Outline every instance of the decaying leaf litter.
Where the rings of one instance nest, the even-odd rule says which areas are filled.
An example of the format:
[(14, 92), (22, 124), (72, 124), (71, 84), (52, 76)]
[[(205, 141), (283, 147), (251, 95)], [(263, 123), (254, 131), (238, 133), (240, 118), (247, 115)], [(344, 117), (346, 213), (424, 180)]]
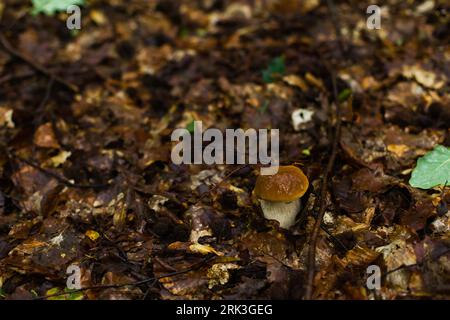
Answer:
[[(366, 9), (369, 3), (353, 1), (335, 3), (334, 17), (325, 2), (276, 0), (262, 1), (88, 1), (83, 8), (83, 28), (77, 33), (66, 30), (64, 13), (34, 13), (31, 4), (9, 0), (0, 5), (0, 139), (2, 151), (0, 157), (0, 299), (82, 299), (303, 299), (306, 293), (309, 241), (320, 206), (325, 210), (316, 245), (312, 299), (434, 299), (449, 298), (450, 239), (449, 186), (420, 187), (409, 180), (418, 159), (439, 147), (450, 147), (449, 68), (449, 8), (445, 1), (390, 1), (383, 5), (381, 30), (366, 29)], [(175, 128), (189, 128), (197, 119), (207, 128), (280, 128), (281, 164), (299, 166), (311, 181), (295, 225), (288, 230), (280, 229), (276, 222), (265, 220), (252, 192), (259, 172), (257, 166), (207, 165), (175, 165), (170, 162), (171, 134)], [(73, 263), (81, 266), (83, 291), (65, 292), (66, 268)], [(342, 123), (335, 159), (323, 199), (320, 191), (338, 120)], [(367, 266), (376, 264), (383, 270), (381, 290), (369, 290), (366, 286)], [(333, 73), (338, 93), (333, 95)], [(427, 171), (418, 171), (423, 180)], [(335, 116), (339, 104), (340, 118)]]

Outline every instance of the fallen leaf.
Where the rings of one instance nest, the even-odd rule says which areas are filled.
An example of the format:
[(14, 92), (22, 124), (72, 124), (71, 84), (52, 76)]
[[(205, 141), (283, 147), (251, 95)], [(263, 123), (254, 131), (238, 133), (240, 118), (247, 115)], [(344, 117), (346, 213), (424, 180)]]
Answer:
[(100, 237), (100, 235), (97, 231), (91, 230), (87, 230), (85, 233), (85, 234), (90, 240), (95, 241)]
[(429, 152), (424, 156), (418, 159), (417, 165), (413, 171), (409, 182), (411, 186), (423, 189), (429, 189), (436, 186), (448, 184), (450, 181), (450, 148), (438, 145), (435, 149)]
[(47, 123), (42, 125), (36, 130), (34, 137), (34, 142), (37, 146), (45, 148), (51, 148), (56, 149), (60, 147), (58, 143), (54, 132), (51, 123)]

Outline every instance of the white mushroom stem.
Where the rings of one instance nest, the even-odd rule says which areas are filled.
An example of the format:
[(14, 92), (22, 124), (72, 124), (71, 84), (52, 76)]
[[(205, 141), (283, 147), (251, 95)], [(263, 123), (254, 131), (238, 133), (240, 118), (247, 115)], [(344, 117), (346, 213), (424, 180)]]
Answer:
[(287, 229), (291, 227), (295, 223), (295, 219), (297, 214), (300, 210), (301, 206), (300, 199), (295, 200), (290, 202), (278, 202), (268, 201), (260, 199), (261, 208), (266, 219), (275, 220), (279, 222), (281, 228)]

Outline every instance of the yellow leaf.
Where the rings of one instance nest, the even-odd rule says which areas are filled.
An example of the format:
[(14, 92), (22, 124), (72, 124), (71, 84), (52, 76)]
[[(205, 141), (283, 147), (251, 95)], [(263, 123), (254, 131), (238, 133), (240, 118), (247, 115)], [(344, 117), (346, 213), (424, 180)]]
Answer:
[(325, 88), (325, 87), (321, 79), (317, 78), (310, 73), (309, 72), (305, 74), (305, 79), (311, 84), (319, 88), (320, 89), (324, 90)]
[(196, 243), (189, 246), (189, 251), (193, 252), (194, 253), (199, 253), (205, 255), (211, 253), (215, 254), (218, 256), (223, 256), (223, 253), (216, 251), (215, 249), (208, 245), (204, 245), (197, 243)]
[(100, 234), (97, 232), (93, 230), (87, 230), (85, 234), (90, 240), (95, 241), (100, 237)]
[(308, 90), (308, 86), (303, 79), (295, 75), (288, 75), (284, 77), (283, 76), (283, 80), (290, 85), (293, 86), (300, 88), (302, 91), (306, 91)]
[(4, 107), (0, 107), (0, 125), (1, 127), (14, 128), (15, 126), (15, 125), (12, 119), (13, 114), (13, 110)]
[(410, 148), (406, 145), (402, 144), (391, 144), (387, 146), (387, 150), (390, 152), (394, 153), (396, 156), (400, 158), (404, 156), (404, 155), (409, 149)]
[(168, 249), (173, 250), (186, 250), (188, 247), (188, 243), (177, 241), (168, 245)]
[(93, 9), (92, 11), (91, 9), (90, 16), (91, 18), (96, 24), (101, 26), (106, 24), (107, 23), (107, 19), (103, 12), (102, 12), (98, 10)]
[[(55, 287), (46, 291), (46, 296), (51, 296), (53, 296), (52, 297), (49, 297), (48, 300), (65, 300), (64, 295), (57, 295), (57, 294), (61, 293), (60, 289), (56, 287)], [(51, 295), (55, 295), (56, 296), (54, 296)]]
[(60, 166), (62, 164), (71, 156), (71, 152), (66, 151), (62, 151), (55, 156), (51, 158), (50, 157), (50, 162), (51, 166), (56, 167)]

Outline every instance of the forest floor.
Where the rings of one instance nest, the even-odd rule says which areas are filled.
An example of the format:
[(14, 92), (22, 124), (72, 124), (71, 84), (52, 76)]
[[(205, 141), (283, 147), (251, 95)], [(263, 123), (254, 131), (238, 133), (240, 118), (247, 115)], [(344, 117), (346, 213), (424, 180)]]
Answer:
[[(82, 29), (76, 32), (66, 29), (67, 14), (32, 15), (29, 1), (5, 0), (0, 6), (0, 299), (305, 299), (312, 267), (308, 260), (312, 232), (322, 206), (324, 215), (316, 245), (312, 299), (450, 299), (450, 187), (437, 187), (426, 190), (412, 187), (408, 181), (419, 157), (439, 145), (450, 146), (450, 52), (449, 7), (447, 1), (383, 1), (380, 29), (367, 29), (367, 1), (339, 1), (241, 0), (151, 1), (91, 0), (82, 9)], [(252, 192), (260, 167), (253, 165), (174, 165), (171, 160), (171, 134), (175, 128), (191, 128), (193, 120), (202, 121), (204, 128), (279, 128), (281, 164), (297, 165), (311, 181), (296, 224), (288, 230), (280, 229), (277, 222), (266, 220)], [(65, 289), (70, 265), (80, 266), (82, 291)], [(374, 265), (381, 269), (381, 288), (367, 288), (368, 267)], [(313, 115), (294, 129), (291, 114), (301, 108)], [(337, 149), (330, 173), (326, 169), (335, 141)], [(328, 177), (324, 194), (320, 191), (324, 176)]]

